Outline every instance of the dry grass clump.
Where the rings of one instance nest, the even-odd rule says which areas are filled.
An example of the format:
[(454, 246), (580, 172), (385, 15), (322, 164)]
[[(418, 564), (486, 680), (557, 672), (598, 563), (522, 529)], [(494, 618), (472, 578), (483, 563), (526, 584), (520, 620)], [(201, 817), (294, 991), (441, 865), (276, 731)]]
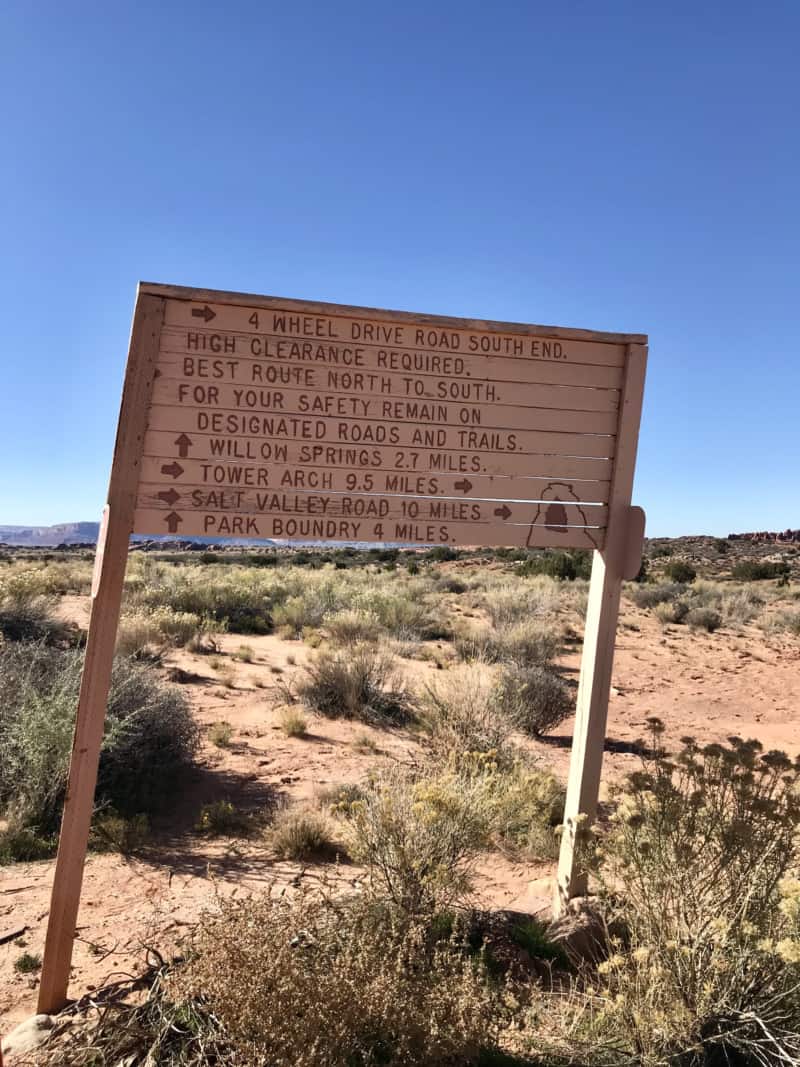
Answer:
[(331, 823), (324, 815), (311, 809), (295, 809), (287, 808), (280, 812), (276, 818), (270, 833), (270, 843), (279, 858), (297, 860), (321, 860), (333, 858), (337, 852), (337, 846)]
[(286, 736), (296, 738), (301, 738), (306, 736), (308, 731), (308, 719), (295, 707), (288, 706), (281, 710), (279, 718), (279, 724)]
[(556, 727), (573, 713), (575, 707), (572, 692), (562, 679), (552, 671), (540, 666), (523, 666), (512, 664), (503, 668), (496, 683), (495, 698), (499, 707), (509, 718), (516, 728), (532, 736), (539, 737)]
[(208, 729), (208, 738), (211, 743), (217, 747), (224, 748), (229, 748), (233, 737), (233, 727), (230, 722), (222, 720), (212, 723)]
[(298, 684), (298, 694), (311, 709), (329, 718), (361, 719), (367, 722), (401, 724), (411, 717), (410, 697), (399, 677), (394, 659), (384, 651), (369, 645), (360, 645), (346, 650), (322, 651), (306, 665), (305, 676)]

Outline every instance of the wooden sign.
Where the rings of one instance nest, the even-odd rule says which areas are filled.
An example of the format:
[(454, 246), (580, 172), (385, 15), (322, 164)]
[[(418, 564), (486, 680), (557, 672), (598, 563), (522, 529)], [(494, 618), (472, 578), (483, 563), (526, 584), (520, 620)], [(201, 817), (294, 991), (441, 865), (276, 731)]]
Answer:
[(142, 283), (139, 287), (108, 499), (95, 564), (92, 610), (39, 997), (39, 1011), (53, 1011), (65, 998), (130, 533), (187, 537), (421, 545), (586, 548), (595, 552), (559, 878), (559, 902), (581, 891), (583, 879), (574, 859), (576, 816), (595, 815), (621, 579), (639, 568), (644, 516), (630, 505), (646, 359), (646, 337), (415, 314)]

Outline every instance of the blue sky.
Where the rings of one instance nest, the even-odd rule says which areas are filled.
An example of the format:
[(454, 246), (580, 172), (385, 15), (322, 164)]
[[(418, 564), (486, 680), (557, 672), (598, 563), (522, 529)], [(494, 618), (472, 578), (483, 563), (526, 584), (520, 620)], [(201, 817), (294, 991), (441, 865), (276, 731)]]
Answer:
[(4, 448), (0, 480), (0, 523), (40, 524), (98, 518), (105, 497), (136, 281), (149, 280), (458, 315), (649, 333), (651, 346), (635, 494), (654, 536), (800, 526), (799, 437), (800, 79), (797, 72), (800, 8), (796, 3), (439, 2), (239, 3), (33, 3), (7, 0), (0, 14), (0, 82), (3, 122), (0, 177), (0, 421)]

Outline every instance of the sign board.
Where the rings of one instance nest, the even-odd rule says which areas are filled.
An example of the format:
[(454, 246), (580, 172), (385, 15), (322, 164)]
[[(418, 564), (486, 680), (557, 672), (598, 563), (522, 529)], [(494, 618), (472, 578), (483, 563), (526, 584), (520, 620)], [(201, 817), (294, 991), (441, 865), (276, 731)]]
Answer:
[(130, 534), (425, 545), (585, 548), (595, 551), (559, 879), (560, 901), (580, 892), (582, 877), (574, 858), (576, 816), (596, 807), (621, 579), (639, 569), (644, 515), (630, 505), (646, 357), (646, 337), (408, 313), (142, 283), (138, 292), (109, 493), (96, 558), (90, 624), (39, 998), (40, 1011), (51, 1011), (64, 1003)]

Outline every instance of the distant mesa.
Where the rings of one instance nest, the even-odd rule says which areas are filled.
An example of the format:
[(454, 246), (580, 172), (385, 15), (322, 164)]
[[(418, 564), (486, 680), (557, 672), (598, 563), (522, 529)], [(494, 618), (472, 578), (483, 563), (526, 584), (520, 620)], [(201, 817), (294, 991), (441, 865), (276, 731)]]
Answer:
[(99, 522), (76, 522), (48, 526), (24, 526), (0, 525), (0, 542), (15, 547), (36, 547), (57, 546), (61, 544), (96, 544), (99, 532)]
[(732, 533), (728, 535), (728, 540), (743, 540), (758, 543), (800, 543), (800, 529), (787, 529), (781, 532), (767, 531), (740, 533)]

